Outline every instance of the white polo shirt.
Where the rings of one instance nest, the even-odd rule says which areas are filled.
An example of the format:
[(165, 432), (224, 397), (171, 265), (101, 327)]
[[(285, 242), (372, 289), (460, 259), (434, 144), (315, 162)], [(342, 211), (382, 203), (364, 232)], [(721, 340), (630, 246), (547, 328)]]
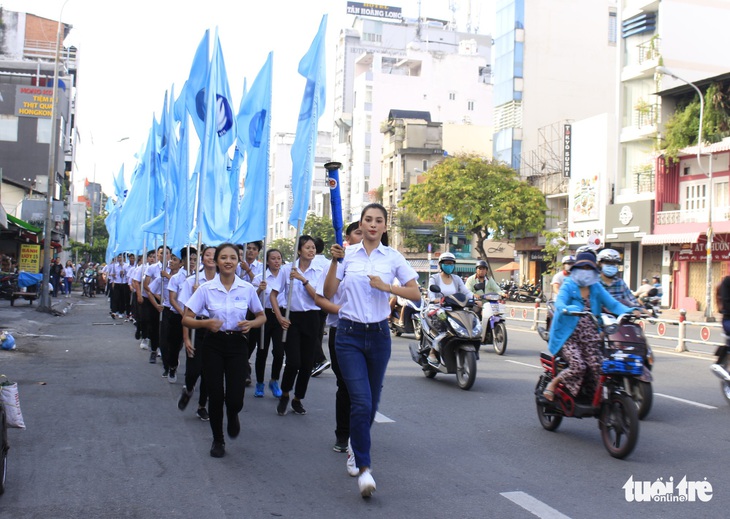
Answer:
[[(301, 311), (321, 310), (315, 303), (314, 300), (309, 294), (301, 281), (297, 280), (290, 280), (291, 270), (294, 266), (299, 269), (299, 261), (298, 259), (293, 263), (289, 263), (281, 267), (279, 274), (272, 289), (278, 292), (277, 302), (281, 308), (285, 308), (288, 300), (288, 290), (292, 290), (291, 304), (290, 311), (303, 312)], [(321, 268), (316, 266), (313, 261), (305, 272), (300, 271), (303, 275), (315, 289), (323, 272)]]
[(245, 320), (249, 308), (254, 314), (264, 311), (252, 285), (235, 276), (230, 291), (226, 291), (221, 282), (219, 277), (201, 285), (198, 288), (185, 305), (196, 315), (203, 315), (204, 309), (211, 318), (224, 321), (220, 331), (241, 331), (238, 327), (238, 322)]

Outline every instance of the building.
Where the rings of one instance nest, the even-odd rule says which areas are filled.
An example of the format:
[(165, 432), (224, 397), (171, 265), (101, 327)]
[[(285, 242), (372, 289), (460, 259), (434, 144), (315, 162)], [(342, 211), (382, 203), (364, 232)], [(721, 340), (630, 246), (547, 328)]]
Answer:
[(333, 143), (333, 160), (343, 164), (342, 184), (345, 219), (356, 219), (364, 206), (371, 201), (382, 182), (380, 159), (383, 142), (380, 126), (386, 121), (391, 110), (429, 111), (433, 120), (448, 125), (491, 126), (490, 59), (491, 38), (487, 35), (457, 32), (446, 22), (424, 18), (420, 20), (394, 20), (369, 18), (357, 16), (352, 27), (341, 31), (336, 53)]
[[(50, 172), (50, 196), (55, 200), (52, 205), (52, 217), (54, 224), (52, 232), (52, 246), (59, 252), (68, 234), (69, 217), (62, 200), (68, 189), (74, 146), (73, 137), (76, 79), (76, 48), (61, 46), (56, 62), (56, 38), (59, 22), (28, 13), (14, 12), (0, 8), (0, 156), (0, 168), (2, 180), (2, 205), (4, 212), (13, 217), (13, 223), (4, 229), (0, 249), (7, 254), (16, 254), (20, 243), (41, 243), (43, 236), (39, 233), (32, 234), (29, 229), (45, 228), (45, 211)], [(56, 105), (56, 131), (58, 147), (55, 153), (56, 163), (49, 167), (52, 122), (54, 66), (59, 65)], [(68, 24), (61, 24), (62, 40), (67, 36), (72, 27)], [(19, 218), (22, 223), (14, 222)]]

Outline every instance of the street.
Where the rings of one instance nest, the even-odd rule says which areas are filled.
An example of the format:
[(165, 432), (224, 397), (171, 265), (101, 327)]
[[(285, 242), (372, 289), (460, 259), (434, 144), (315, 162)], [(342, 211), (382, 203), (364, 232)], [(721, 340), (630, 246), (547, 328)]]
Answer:
[[(728, 475), (730, 463), (727, 432), (730, 408), (721, 394), (718, 380), (708, 369), (714, 357), (699, 353), (677, 354), (669, 348), (655, 347), (654, 406), (642, 423), (636, 450), (625, 460), (612, 459), (603, 446), (596, 419), (564, 419), (557, 432), (544, 431), (537, 420), (533, 390), (539, 374), (539, 353), (546, 345), (526, 322), (508, 322), (509, 340), (506, 355), (499, 357), (488, 347), (482, 350), (477, 381), (470, 391), (459, 390), (453, 375), (426, 379), (408, 353), (409, 336), (395, 338), (378, 417), (373, 427), (373, 472), (378, 489), (370, 500), (360, 498), (355, 478), (347, 476), (344, 455), (333, 452), (335, 376), (330, 369), (311, 381), (305, 404), (307, 415), (276, 415), (276, 401), (267, 390), (264, 398), (253, 398), (253, 388), (247, 389), (239, 439), (226, 439), (226, 457), (210, 458), (211, 428), (195, 416), (197, 393), (184, 413), (176, 408), (183, 376), (174, 385), (161, 377), (162, 364), (148, 364), (148, 352), (140, 350), (131, 324), (110, 319), (106, 297), (85, 299), (74, 293), (66, 316), (43, 314), (24, 304), (11, 308), (7, 301), (0, 302), (0, 325), (16, 333), (17, 351), (0, 351), (0, 371), (18, 384), (26, 430), (11, 429), (6, 493), (0, 497), (0, 518), (153, 517), (259, 518), (372, 517), (424, 518), (543, 517), (725, 517), (730, 503)], [(635, 485), (671, 482), (674, 497), (684, 477), (690, 487), (712, 485), (710, 500), (636, 503)]]

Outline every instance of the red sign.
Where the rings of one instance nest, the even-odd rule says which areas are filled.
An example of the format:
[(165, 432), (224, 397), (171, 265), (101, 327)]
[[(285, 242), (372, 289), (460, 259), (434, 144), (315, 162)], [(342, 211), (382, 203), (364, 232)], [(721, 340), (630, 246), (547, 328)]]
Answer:
[[(707, 257), (706, 249), (707, 243), (706, 235), (699, 236), (698, 243), (690, 244), (683, 244), (678, 254), (678, 261), (706, 261)], [(717, 234), (713, 236), (712, 247), (712, 261), (730, 261), (730, 237), (726, 234)]]
[(665, 323), (659, 323), (658, 328), (657, 326), (657, 331), (660, 336), (664, 336), (666, 331), (666, 327)]
[(708, 341), (710, 337), (710, 331), (709, 327), (705, 326), (704, 325), (701, 329), (700, 334), (702, 340), (704, 341)]

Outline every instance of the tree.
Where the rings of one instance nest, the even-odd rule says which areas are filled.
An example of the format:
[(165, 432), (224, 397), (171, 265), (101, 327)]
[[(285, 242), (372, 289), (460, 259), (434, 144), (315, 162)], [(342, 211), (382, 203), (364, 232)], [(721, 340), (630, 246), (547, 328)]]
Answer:
[(102, 214), (94, 216), (93, 237), (93, 247), (92, 244), (92, 229), (90, 217), (86, 219), (85, 239), (85, 243), (72, 241), (68, 249), (75, 258), (77, 256), (86, 260), (100, 263), (105, 261), (106, 251), (109, 237), (105, 222), (106, 214), (105, 210)]
[(279, 238), (267, 244), (266, 249), (278, 249), (281, 253), (284, 260), (289, 262), (293, 260), (295, 256), (294, 249), (294, 240), (285, 238)]
[(512, 240), (530, 233), (538, 233), (544, 229), (547, 208), (543, 193), (538, 189), (519, 179), (518, 173), (507, 165), (496, 161), (489, 161), (473, 155), (460, 155), (448, 158), (425, 173), (423, 182), (411, 187), (402, 200), (401, 205), (411, 210), (421, 219), (442, 222), (447, 215), (452, 218), (446, 226), (455, 230), (462, 226), (476, 235), (476, 249), (483, 260), (487, 258), (483, 243), (487, 238)]
[(561, 268), (562, 262), (562, 256), (567, 248), (567, 243), (562, 233), (558, 232), (552, 232), (548, 231), (543, 233), (546, 243), (543, 249), (549, 264), (549, 272), (554, 274)]
[[(426, 252), (429, 243), (439, 243), (443, 242), (443, 237), (439, 226), (439, 230), (434, 229), (434, 226), (420, 221), (416, 215), (406, 209), (398, 212), (396, 231), (402, 235), (404, 248), (410, 252)], [(431, 232), (423, 233), (424, 229)]]
[(303, 234), (321, 238), (325, 243), (325, 252), (329, 252), (328, 246), (335, 243), (335, 234), (331, 218), (327, 217), (320, 217), (310, 213), (307, 218), (303, 228)]

